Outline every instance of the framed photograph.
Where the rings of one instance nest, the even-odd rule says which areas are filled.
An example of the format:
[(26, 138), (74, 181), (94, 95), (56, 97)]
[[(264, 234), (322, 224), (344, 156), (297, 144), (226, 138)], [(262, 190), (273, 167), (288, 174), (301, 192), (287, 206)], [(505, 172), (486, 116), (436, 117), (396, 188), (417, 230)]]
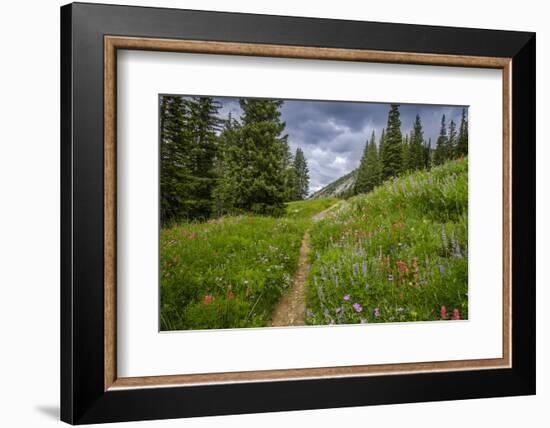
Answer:
[(535, 37), (533, 33), (75, 3), (61, 7), (61, 248), (61, 420), (77, 424), (535, 394)]

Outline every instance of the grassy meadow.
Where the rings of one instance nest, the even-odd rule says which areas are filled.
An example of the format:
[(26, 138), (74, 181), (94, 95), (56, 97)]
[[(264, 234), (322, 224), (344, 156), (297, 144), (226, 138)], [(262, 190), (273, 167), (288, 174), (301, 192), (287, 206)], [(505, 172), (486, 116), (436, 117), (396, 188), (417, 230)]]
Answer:
[(161, 330), (171, 330), (260, 327), (268, 324), (274, 306), (290, 284), (297, 265), (303, 235), (312, 223), (311, 217), (335, 204), (338, 200), (331, 198), (308, 201), (299, 201), (286, 204), (286, 215), (278, 218), (247, 215), (222, 217), (205, 222), (180, 223), (160, 230)]
[[(387, 181), (369, 193), (342, 200), (334, 198), (316, 199), (287, 203), (285, 216), (279, 217), (244, 215), (222, 217), (205, 222), (189, 222), (162, 228), (160, 236), (161, 272), (161, 330), (261, 327), (269, 325), (274, 307), (290, 286), (297, 268), (302, 240), (307, 230), (310, 236), (309, 266), (305, 286), (305, 323), (315, 325), (468, 319), (468, 164), (466, 158), (451, 161), (427, 171), (419, 171)], [(313, 216), (332, 207), (323, 218), (314, 223)]]
[(311, 265), (306, 284), (306, 323), (311, 325), (419, 321), (447, 319), (468, 319), (468, 162), (464, 159), (451, 161), (427, 171), (421, 171), (387, 181), (366, 195), (358, 195), (348, 200), (345, 205), (311, 227)]

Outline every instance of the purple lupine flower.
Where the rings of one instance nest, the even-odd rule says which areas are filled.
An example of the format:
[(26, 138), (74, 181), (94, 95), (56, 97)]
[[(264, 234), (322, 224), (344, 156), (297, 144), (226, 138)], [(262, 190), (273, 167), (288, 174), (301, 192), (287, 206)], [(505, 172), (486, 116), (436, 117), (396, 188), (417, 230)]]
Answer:
[(367, 283), (365, 283), (365, 289), (368, 289), (369, 288), (369, 284)]
[(362, 306), (358, 303), (354, 303), (352, 306), (356, 312), (360, 313), (362, 310)]
[(343, 311), (343, 307), (337, 307), (335, 311), (337, 313), (335, 314), (339, 314)]
[(363, 261), (362, 266), (362, 270), (363, 276), (365, 276), (366, 278), (367, 272), (367, 265), (366, 261)]
[(441, 275), (443, 275), (445, 273), (445, 269), (443, 265), (441, 264), (439, 264), (439, 270)]
[(377, 306), (375, 309), (374, 307), (373, 313), (374, 317), (378, 318), (379, 316), (380, 318), (380, 310)]
[(339, 284), (339, 279), (337, 275), (335, 278), (335, 287), (338, 288)]
[(457, 241), (454, 238), (451, 240), (454, 256), (455, 257), (459, 258), (462, 257), (460, 247)]
[(349, 301), (350, 299), (350, 295), (348, 294), (344, 296), (343, 299), (345, 301)]

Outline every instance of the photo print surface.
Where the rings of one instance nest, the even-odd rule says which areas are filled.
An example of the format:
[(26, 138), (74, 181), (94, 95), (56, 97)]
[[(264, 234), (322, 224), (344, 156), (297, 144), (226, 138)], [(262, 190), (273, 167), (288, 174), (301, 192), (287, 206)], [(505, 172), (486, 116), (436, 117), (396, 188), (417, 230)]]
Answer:
[(464, 106), (246, 98), (165, 94), (159, 96), (160, 196), (160, 331), (385, 323), (424, 321), (455, 321), (468, 319), (468, 108)]

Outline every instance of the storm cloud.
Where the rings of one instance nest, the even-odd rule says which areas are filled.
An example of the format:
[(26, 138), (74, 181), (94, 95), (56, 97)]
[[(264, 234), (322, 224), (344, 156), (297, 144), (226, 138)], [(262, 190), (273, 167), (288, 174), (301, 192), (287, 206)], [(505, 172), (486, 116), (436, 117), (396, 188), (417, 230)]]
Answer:
[[(366, 141), (374, 130), (377, 142), (382, 130), (386, 125), (390, 104), (383, 103), (295, 100), (285, 100), (281, 108), (281, 116), (286, 125), (289, 145), (293, 154), (299, 146), (303, 150), (310, 170), (310, 193), (318, 190), (340, 177), (350, 172), (358, 166)], [(402, 134), (409, 133), (412, 129), (416, 114), (420, 115), (422, 121), (425, 140), (431, 139), (433, 147), (439, 134), (442, 115), (445, 114), (447, 125), (453, 120), (459, 125), (463, 106), (400, 104)], [(219, 113), (221, 118), (226, 118), (230, 115), (237, 120), (242, 114), (238, 98), (218, 97), (216, 99), (222, 106)]]

